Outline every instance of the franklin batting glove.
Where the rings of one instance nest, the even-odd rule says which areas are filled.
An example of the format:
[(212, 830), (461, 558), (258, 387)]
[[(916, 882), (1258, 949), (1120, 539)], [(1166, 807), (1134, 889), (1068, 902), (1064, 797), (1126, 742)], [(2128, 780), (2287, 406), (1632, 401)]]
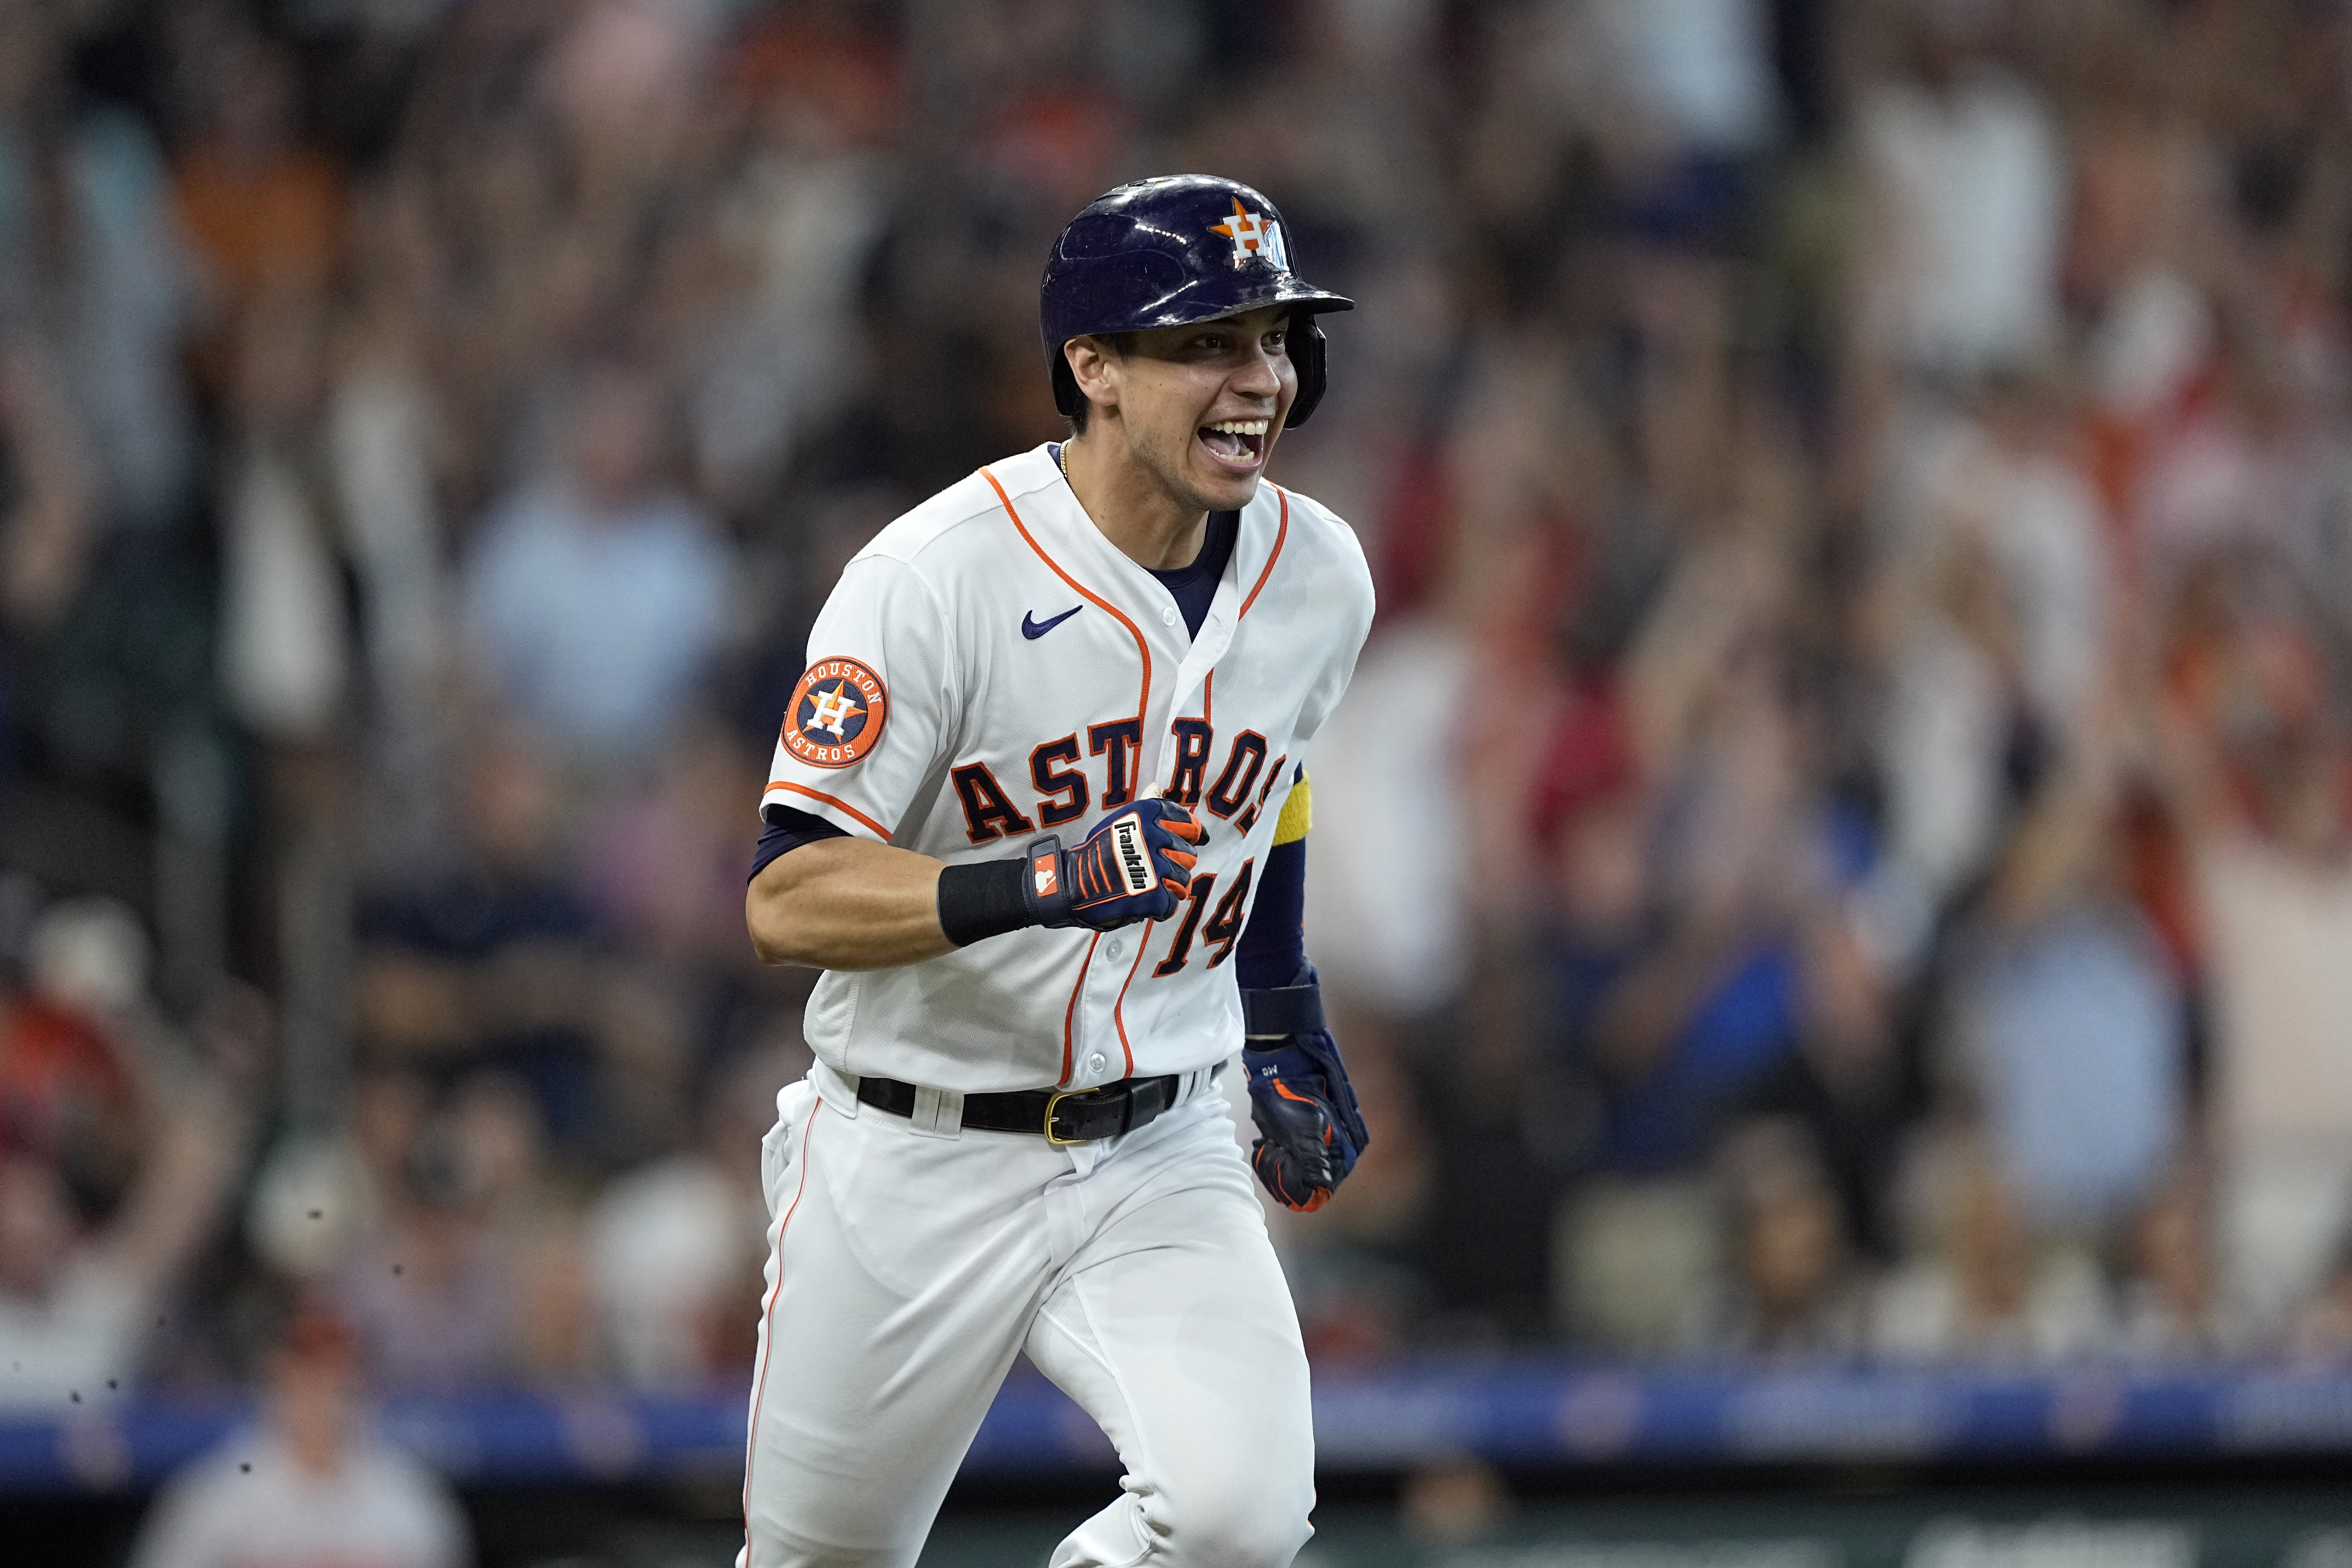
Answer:
[(1206, 842), (1206, 830), (1189, 808), (1153, 797), (1142, 800), (1106, 819), (1076, 848), (1063, 849), (1058, 836), (1047, 835), (1030, 840), (1024, 855), (1022, 889), (1024, 900), (1035, 923), (1052, 927), (1081, 926), (1102, 931), (1169, 917), (1190, 890), (1195, 847)]

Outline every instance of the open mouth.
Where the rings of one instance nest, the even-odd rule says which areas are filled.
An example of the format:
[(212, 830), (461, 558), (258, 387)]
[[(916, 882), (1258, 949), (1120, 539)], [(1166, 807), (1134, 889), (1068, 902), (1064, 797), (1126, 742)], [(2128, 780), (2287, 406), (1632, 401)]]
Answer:
[(1240, 419), (1216, 422), (1200, 427), (1196, 437), (1220, 466), (1233, 472), (1252, 472), (1263, 462), (1269, 423), (1267, 419)]

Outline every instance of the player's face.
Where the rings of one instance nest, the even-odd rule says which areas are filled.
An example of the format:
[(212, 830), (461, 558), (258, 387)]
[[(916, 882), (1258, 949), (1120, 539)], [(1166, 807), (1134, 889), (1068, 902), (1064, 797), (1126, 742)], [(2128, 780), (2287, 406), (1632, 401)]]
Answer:
[(1298, 386), (1287, 350), (1288, 312), (1284, 307), (1268, 307), (1239, 315), (1185, 326), (1140, 331), (1134, 350), (1119, 365), (1118, 411), (1130, 449), (1163, 485), (1195, 509), (1210, 511), (1236, 510), (1250, 500)]

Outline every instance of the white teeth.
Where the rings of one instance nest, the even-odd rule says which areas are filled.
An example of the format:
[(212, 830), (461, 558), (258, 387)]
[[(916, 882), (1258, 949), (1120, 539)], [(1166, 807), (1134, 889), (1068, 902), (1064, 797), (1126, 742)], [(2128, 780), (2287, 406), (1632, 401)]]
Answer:
[(1264, 436), (1268, 427), (1269, 420), (1234, 420), (1213, 423), (1205, 427), (1214, 431), (1244, 435)]

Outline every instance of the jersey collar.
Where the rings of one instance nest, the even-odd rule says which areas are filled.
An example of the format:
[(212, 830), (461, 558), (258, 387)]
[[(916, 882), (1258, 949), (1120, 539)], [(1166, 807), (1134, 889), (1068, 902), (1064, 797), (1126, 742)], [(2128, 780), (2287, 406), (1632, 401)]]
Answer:
[[(1081, 579), (1129, 613), (1159, 626), (1174, 602), (1167, 588), (1150, 572), (1112, 545), (1076, 498), (1055, 457), (1059, 443), (1040, 443), (1039, 447), (992, 467), (1009, 494), (1038, 513), (1037, 521), (1052, 532), (1055, 545), (1068, 552), (1066, 567), (1083, 562), (1089, 570)], [(1253, 500), (1241, 510), (1234, 549), (1222, 577), (1211, 614), (1222, 616), (1229, 630), (1240, 619), (1246, 600), (1276, 556), (1283, 542), (1286, 508), (1276, 486), (1262, 480)]]
[(1029, 451), (989, 468), (1041, 551), (1082, 590), (1117, 609), (1145, 640), (1151, 656), (1141, 776), (1164, 788), (1174, 762), (1169, 726), (1175, 717), (1197, 715), (1213, 719), (1213, 674), (1281, 549), (1288, 527), (1286, 497), (1267, 482), (1241, 511), (1234, 547), (1198, 635), (1188, 637), (1171, 594), (1157, 578), (1112, 545), (1079, 503), (1064, 477), (1047, 442)]

